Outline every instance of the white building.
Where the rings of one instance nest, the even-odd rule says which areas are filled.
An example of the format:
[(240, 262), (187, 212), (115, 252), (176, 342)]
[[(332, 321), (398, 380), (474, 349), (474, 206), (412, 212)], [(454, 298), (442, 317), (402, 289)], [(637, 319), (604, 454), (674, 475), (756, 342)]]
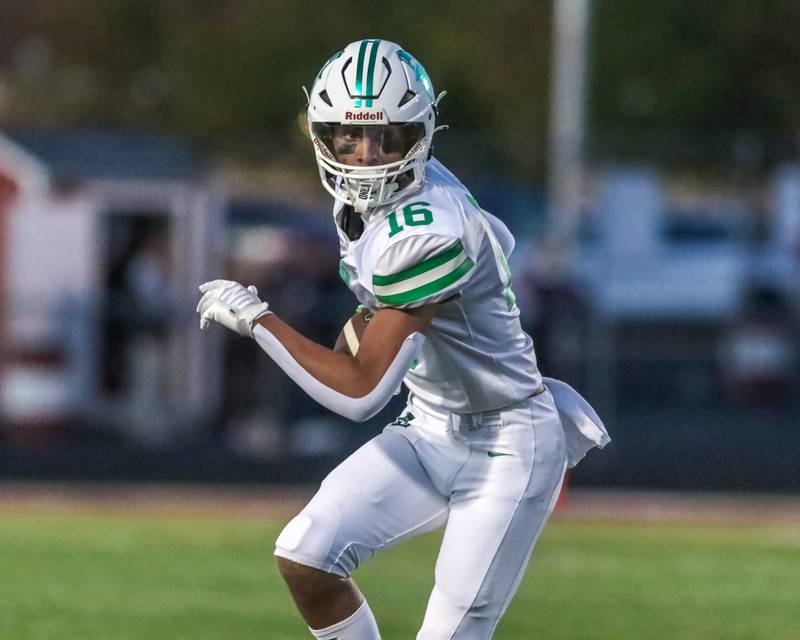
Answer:
[(173, 140), (142, 134), (59, 131), (0, 135), (0, 214), (0, 277), (2, 365), (0, 369), (0, 420), (14, 437), (24, 438), (32, 432), (73, 419), (125, 431), (124, 436), (144, 442), (164, 442), (193, 427), (196, 417), (217, 406), (220, 385), (207, 361), (215, 357), (205, 340), (202, 350), (193, 312), (197, 284), (219, 270), (214, 242), (221, 225), (221, 206), (194, 154)]

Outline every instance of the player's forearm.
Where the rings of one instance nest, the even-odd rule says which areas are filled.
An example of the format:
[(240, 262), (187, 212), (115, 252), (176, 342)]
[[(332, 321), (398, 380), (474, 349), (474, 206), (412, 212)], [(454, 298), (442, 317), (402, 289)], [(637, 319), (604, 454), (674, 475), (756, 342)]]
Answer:
[[(344, 417), (359, 422), (369, 419), (384, 407), (400, 384), (412, 361), (418, 354), (424, 339), (421, 333), (415, 332), (403, 339), (402, 343), (377, 383), (364, 383), (353, 379), (361, 374), (365, 367), (354, 358), (333, 352), (307, 340), (276, 319), (258, 322), (253, 328), (253, 337), (257, 343), (290, 378), (302, 388), (309, 396), (320, 404)], [(308, 369), (302, 366), (278, 337), (279, 334), (307, 365)], [(362, 395), (347, 395), (338, 389), (348, 389), (360, 394), (365, 389), (369, 390)], [(322, 366), (313, 362), (317, 355), (324, 359)], [(326, 384), (310, 373), (309, 369), (330, 383)]]
[(337, 392), (353, 398), (362, 397), (371, 391), (377, 382), (355, 357), (348, 354), (338, 353), (306, 338), (281, 320), (273, 313), (260, 319), (258, 323), (275, 336), (302, 368), (323, 385)]

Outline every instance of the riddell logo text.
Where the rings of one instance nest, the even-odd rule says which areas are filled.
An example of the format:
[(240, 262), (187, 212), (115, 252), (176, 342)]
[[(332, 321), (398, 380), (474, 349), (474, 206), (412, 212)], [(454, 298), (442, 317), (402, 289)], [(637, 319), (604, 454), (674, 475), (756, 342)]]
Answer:
[(345, 120), (366, 121), (382, 121), (384, 118), (384, 112), (349, 112), (349, 111), (345, 113)]
[(313, 137), (313, 142), (314, 146), (319, 150), (322, 155), (331, 160), (335, 159), (333, 155), (328, 149), (317, 137)]

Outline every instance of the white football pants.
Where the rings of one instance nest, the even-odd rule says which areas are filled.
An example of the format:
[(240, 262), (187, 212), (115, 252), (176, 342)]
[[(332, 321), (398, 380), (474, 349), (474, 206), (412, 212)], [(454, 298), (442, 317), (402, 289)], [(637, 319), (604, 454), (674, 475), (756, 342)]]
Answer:
[(564, 434), (549, 391), (500, 410), (463, 416), (422, 412), (411, 403), (401, 417), (335, 468), (303, 511), (287, 525), (277, 540), (275, 555), (345, 577), (377, 551), (446, 524), (446, 528), (435, 569), (435, 584), (417, 640), (471, 639), (490, 639), (497, 624), (519, 585), (534, 545), (557, 499), (566, 466)]

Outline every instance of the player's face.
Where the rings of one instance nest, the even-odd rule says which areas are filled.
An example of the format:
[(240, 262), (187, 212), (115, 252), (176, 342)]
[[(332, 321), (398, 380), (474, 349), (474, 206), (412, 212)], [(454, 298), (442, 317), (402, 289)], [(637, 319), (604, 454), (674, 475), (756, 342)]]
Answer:
[(404, 153), (405, 142), (398, 127), (378, 125), (338, 125), (333, 128), (333, 150), (337, 160), (342, 163), (353, 166), (371, 166), (387, 164), (402, 160)]

